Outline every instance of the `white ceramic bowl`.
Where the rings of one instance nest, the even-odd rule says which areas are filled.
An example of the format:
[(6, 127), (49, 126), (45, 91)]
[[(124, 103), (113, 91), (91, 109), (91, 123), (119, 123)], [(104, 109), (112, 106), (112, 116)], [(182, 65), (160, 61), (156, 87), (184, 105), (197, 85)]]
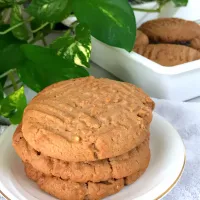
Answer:
[(134, 52), (129, 53), (124, 50), (116, 48), (111, 47), (99, 41), (92, 37), (92, 53), (91, 60), (117, 77), (124, 81), (132, 83), (140, 87), (152, 97), (182, 101), (194, 98), (200, 96), (200, 60), (195, 61), (187, 63), (173, 67), (165, 67), (158, 64)]

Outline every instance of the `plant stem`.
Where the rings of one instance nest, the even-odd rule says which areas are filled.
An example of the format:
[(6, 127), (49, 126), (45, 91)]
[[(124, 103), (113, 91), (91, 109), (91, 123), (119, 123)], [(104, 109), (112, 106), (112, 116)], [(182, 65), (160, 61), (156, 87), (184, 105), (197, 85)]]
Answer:
[(17, 24), (13, 26), (2, 32), (0, 32), (0, 35), (2, 35), (6, 34), (11, 31), (23, 25), (24, 23), (29, 22), (33, 20), (33, 17), (31, 17), (26, 20), (24, 20), (24, 21)]
[(45, 23), (41, 25), (41, 26), (34, 30), (32, 30), (32, 33), (35, 33), (42, 29), (50, 23), (48, 22)]
[(41, 38), (41, 39), (43, 43), (44, 46), (47, 46), (47, 43), (44, 36)]
[[(6, 90), (4, 89), (10, 89), (8, 88), (13, 87), (13, 84), (9, 84), (11, 85), (8, 85), (2, 89)], [(17, 84), (21, 83), (21, 80), (17, 80), (19, 81), (16, 81), (16, 85)]]
[(147, 9), (137, 8), (133, 8), (134, 11), (147, 12), (152, 12), (150, 13), (156, 12), (160, 12), (160, 8), (156, 9)]
[(0, 75), (0, 79), (5, 77), (8, 76), (9, 73), (17, 71), (15, 70), (17, 69), (12, 69)]
[(13, 71), (11, 71), (8, 75), (8, 77), (12, 83), (14, 91), (17, 91), (18, 89), (18, 87), (14, 77)]

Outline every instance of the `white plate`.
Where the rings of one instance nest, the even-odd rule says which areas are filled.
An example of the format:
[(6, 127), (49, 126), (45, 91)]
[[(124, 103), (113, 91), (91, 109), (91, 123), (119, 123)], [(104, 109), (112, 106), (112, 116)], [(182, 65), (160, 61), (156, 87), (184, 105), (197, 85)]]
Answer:
[[(182, 141), (176, 130), (160, 116), (154, 113), (153, 121), (151, 127), (151, 140), (150, 144), (152, 157), (148, 168), (142, 177), (137, 180), (134, 184), (126, 187), (120, 192), (105, 199), (106, 200), (152, 200), (159, 199), (169, 192), (177, 182), (181, 175), (182, 174), (185, 162), (185, 149)], [(23, 169), (23, 165), (12, 147), (12, 136), (16, 126), (10, 126), (1, 137), (0, 140), (0, 188), (3, 194), (8, 198), (14, 200), (55, 200), (55, 198), (50, 196), (39, 189), (36, 184), (27, 178), (26, 177)]]

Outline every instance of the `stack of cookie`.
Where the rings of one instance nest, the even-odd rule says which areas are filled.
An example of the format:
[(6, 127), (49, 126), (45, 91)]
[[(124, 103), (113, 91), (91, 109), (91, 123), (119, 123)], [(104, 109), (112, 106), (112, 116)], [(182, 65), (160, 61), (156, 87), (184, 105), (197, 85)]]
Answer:
[(132, 84), (105, 79), (97, 79), (92, 77), (88, 77), (60, 82), (48, 87), (38, 94), (30, 103), (25, 110), (22, 123), (17, 129), (13, 137), (13, 145), (17, 153), (24, 163), (27, 176), (38, 184), (41, 189), (58, 198), (64, 200), (86, 200), (100, 199), (120, 191), (124, 186), (132, 183), (142, 175), (148, 166), (150, 160), (149, 139), (149, 126), (152, 119), (152, 111), (154, 107), (154, 103), (142, 90), (137, 88)]

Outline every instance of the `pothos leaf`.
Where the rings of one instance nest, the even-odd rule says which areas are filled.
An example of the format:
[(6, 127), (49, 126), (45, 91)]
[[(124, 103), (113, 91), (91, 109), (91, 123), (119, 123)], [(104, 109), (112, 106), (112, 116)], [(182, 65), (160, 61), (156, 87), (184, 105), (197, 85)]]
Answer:
[(101, 41), (109, 45), (126, 49), (127, 51), (131, 51), (133, 47), (136, 35), (136, 26), (134, 14), (132, 9), (127, 0), (89, 0), (85, 1), (81, 0), (73, 0), (73, 10), (76, 16), (81, 23), (86, 23), (89, 27), (91, 31), (92, 35)]
[(28, 44), (26, 45), (22, 45), (21, 49), (24, 53), (26, 59), (18, 68), (18, 72), (21, 80), (29, 87), (35, 91), (38, 92), (40, 91), (47, 86), (59, 81), (74, 78), (82, 77), (87, 76), (89, 75), (87, 71), (82, 67), (76, 67), (74, 63), (68, 60), (64, 60), (64, 59), (56, 55), (56, 54), (55, 50), (38, 46)]
[(72, 36), (71, 37), (69, 32), (68, 32), (67, 32), (62, 36), (58, 37), (57, 39), (52, 42), (52, 44), (50, 44), (50, 47), (56, 50), (59, 50), (65, 48), (63, 47), (68, 47), (74, 42), (74, 38)]
[(187, 6), (188, 2), (188, 0), (172, 0), (174, 3), (176, 7), (183, 6)]
[[(10, 69), (14, 68), (22, 61), (24, 57), (22, 52), (20, 50), (20, 46), (22, 43), (23, 42), (14, 37), (12, 33), (10, 32), (4, 35), (0, 35), (0, 74), (1, 74), (9, 70)], [(6, 25), (2, 25), (0, 28), (0, 31), (4, 31), (6, 29), (10, 27)], [(1, 78), (2, 87), (5, 80), (4, 78), (3, 82)]]
[[(11, 27), (19, 23), (24, 21), (23, 19), (21, 6), (16, 4), (14, 4), (12, 8), (10, 23)], [(13, 35), (17, 38), (21, 40), (28, 40), (29, 36), (29, 34), (27, 28), (25, 24), (22, 25), (12, 30)]]
[(28, 8), (28, 12), (33, 16), (39, 20), (41, 21), (50, 22), (57, 22), (61, 21), (67, 17), (70, 14), (71, 10), (71, 0), (32, 0), (32, 1), (29, 7)]
[(1, 9), (10, 7), (10, 5), (11, 7), (14, 2), (14, 0), (0, 0), (0, 7)]
[(24, 92), (24, 88), (22, 86), (20, 89), (16, 91), (12, 94), (1, 100), (0, 105), (0, 115), (4, 116), (5, 117), (10, 119), (11, 123), (16, 124), (20, 123), (22, 119), (23, 112), (27, 104), (26, 99)]
[(89, 63), (91, 52), (91, 40), (90, 29), (84, 24), (80, 24), (76, 27), (75, 32), (75, 36), (73, 37), (68, 34), (65, 35), (61, 37), (54, 41), (51, 45), (51, 47), (58, 50), (58, 52), (57, 54), (65, 59), (69, 60), (75, 63), (76, 65), (85, 67), (89, 67)]

